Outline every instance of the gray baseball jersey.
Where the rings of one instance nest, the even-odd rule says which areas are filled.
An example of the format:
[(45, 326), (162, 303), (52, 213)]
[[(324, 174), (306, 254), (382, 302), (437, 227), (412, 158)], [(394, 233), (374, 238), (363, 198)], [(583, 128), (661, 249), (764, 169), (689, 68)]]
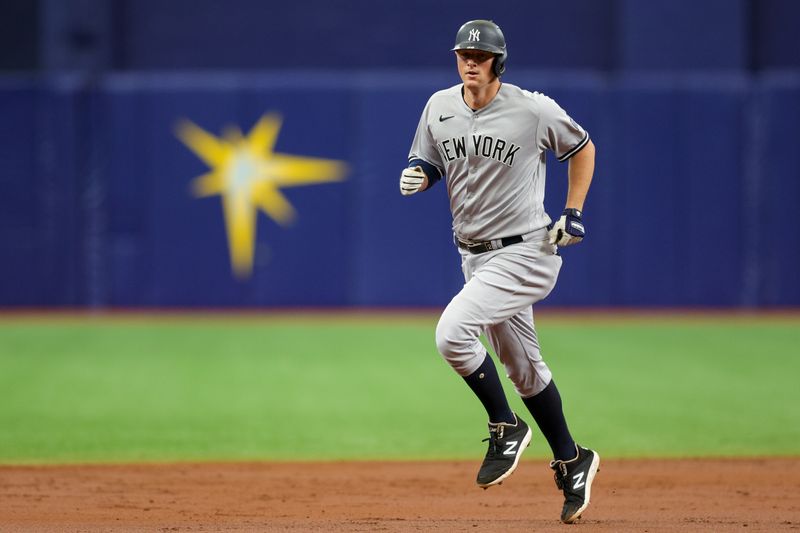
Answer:
[(474, 112), (464, 102), (461, 84), (435, 93), (429, 100), (421, 116), (408, 160), (421, 159), (435, 166), (446, 179), (455, 236), (463, 241), (484, 241), (525, 234), (548, 225), (551, 221), (544, 208), (546, 150), (552, 151), (560, 161), (566, 160), (586, 145), (590, 137), (555, 101), (540, 93), (527, 91), (509, 83), (503, 83), (494, 99), (484, 108)]

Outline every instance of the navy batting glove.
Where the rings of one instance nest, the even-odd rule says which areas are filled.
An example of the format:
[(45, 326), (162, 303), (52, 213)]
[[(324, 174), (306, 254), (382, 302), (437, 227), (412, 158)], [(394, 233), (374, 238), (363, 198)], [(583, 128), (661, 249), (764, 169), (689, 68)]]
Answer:
[(563, 211), (561, 216), (549, 231), (549, 239), (550, 243), (561, 247), (576, 244), (582, 241), (585, 235), (585, 229), (582, 220), (582, 212), (574, 208), (568, 208)]

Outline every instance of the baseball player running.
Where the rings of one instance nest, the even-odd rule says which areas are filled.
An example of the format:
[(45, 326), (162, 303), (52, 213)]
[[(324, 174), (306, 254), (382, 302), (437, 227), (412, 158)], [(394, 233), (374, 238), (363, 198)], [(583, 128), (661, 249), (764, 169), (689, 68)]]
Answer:
[[(533, 320), (533, 304), (545, 298), (555, 285), (562, 261), (557, 248), (579, 243), (585, 234), (581, 213), (594, 171), (595, 148), (586, 131), (549, 97), (500, 81), (508, 55), (502, 29), (489, 20), (472, 20), (458, 29), (454, 49), (462, 83), (433, 94), (424, 108), (400, 182), (401, 194), (408, 196), (427, 189), (444, 177), (453, 218), (454, 241), (460, 252), (465, 284), (444, 310), (436, 329), (436, 346), (444, 358), (466, 382), (488, 413), (489, 446), (477, 476), (477, 484), (484, 489), (503, 482), (515, 469), (532, 436), (530, 427), (510, 409), (493, 362), (478, 338), (484, 332), (517, 391), (552, 449), (556, 484), (566, 497), (560, 519), (569, 524), (579, 518), (590, 502), (592, 484), (599, 465), (599, 454), (574, 442), (564, 417), (560, 394), (541, 355)], [(544, 209), (545, 154), (551, 150), (560, 162), (569, 160), (567, 206), (554, 225)]]

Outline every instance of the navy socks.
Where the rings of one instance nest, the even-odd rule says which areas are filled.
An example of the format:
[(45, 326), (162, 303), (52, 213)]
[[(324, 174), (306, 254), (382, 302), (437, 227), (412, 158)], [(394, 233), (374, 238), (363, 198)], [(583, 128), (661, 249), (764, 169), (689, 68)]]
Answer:
[(512, 424), (516, 424), (516, 418), (510, 408), (499, 378), (492, 358), (487, 354), (482, 364), (475, 372), (463, 378), (486, 409), (490, 422), (495, 423), (504, 422)]
[(561, 397), (553, 380), (537, 395), (527, 398), (523, 398), (524, 403), (532, 415), (551, 448), (555, 459), (565, 461), (575, 458), (576, 454), (575, 443), (570, 434), (563, 412)]
[[(570, 434), (563, 412), (561, 398), (555, 382), (553, 380), (537, 395), (522, 399), (551, 448), (555, 459), (565, 461), (576, 458), (576, 445)], [(487, 353), (482, 365), (474, 372), (463, 378), (483, 405), (492, 423), (515, 423), (516, 419), (508, 403), (493, 361)]]

